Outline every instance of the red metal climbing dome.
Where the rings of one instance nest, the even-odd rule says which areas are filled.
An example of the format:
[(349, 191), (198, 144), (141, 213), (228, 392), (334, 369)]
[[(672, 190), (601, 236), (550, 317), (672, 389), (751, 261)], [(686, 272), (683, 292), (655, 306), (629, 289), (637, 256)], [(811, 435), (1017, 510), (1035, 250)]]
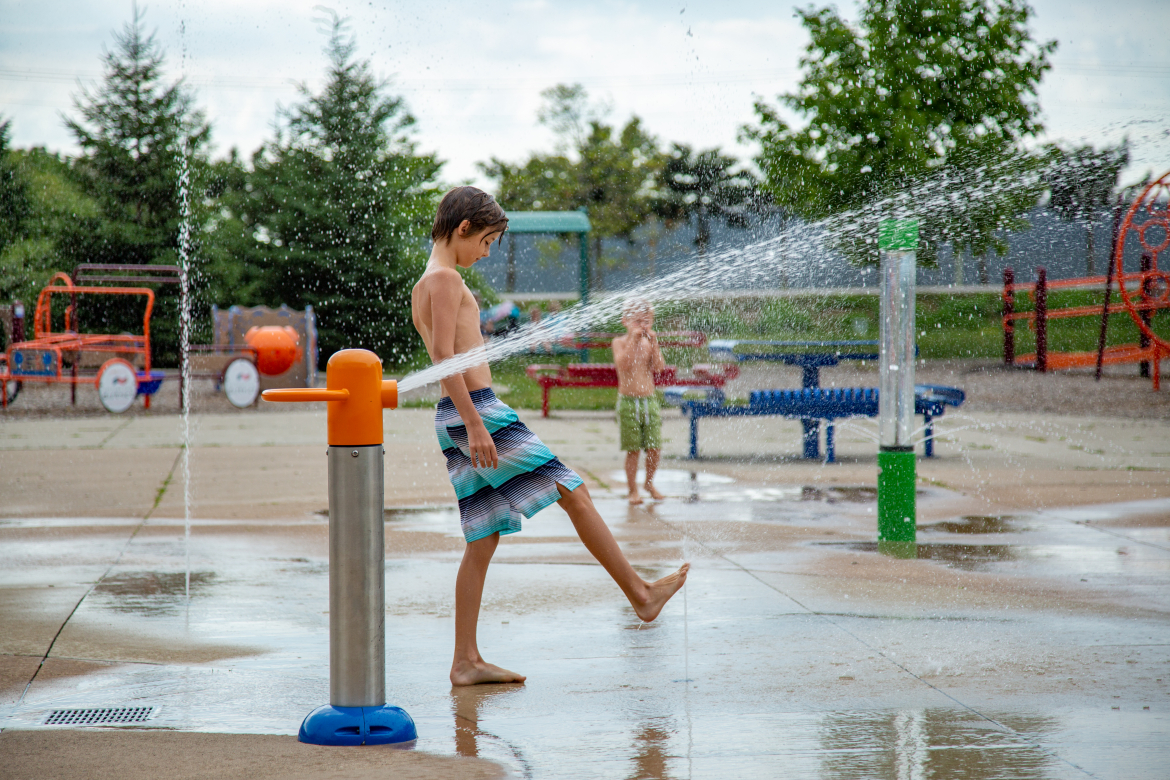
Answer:
[[(1114, 262), (1119, 291), (1125, 306), (1141, 333), (1142, 345), (1155, 351), (1154, 364), (1170, 356), (1170, 344), (1167, 340), (1168, 330), (1164, 323), (1156, 323), (1154, 317), (1157, 312), (1170, 306), (1170, 185), (1170, 170), (1163, 176), (1146, 187), (1135, 200), (1125, 215), (1114, 249)], [(1124, 256), (1127, 240), (1133, 245), (1135, 239), (1141, 250), (1141, 258), (1138, 270), (1126, 270)], [(1155, 324), (1162, 324), (1160, 336), (1155, 328)]]

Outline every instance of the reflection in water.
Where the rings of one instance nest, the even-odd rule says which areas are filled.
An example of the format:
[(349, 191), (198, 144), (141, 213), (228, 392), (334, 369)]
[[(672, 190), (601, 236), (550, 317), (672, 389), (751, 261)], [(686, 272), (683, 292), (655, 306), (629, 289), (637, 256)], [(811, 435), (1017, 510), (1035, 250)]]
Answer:
[(835, 713), (827, 716), (822, 725), (822, 776), (826, 778), (879, 778), (883, 780), (930, 780), (937, 777), (952, 780), (991, 780), (996, 777), (1017, 780), (1042, 780), (1050, 777), (1056, 759), (1035, 744), (1039, 737), (1056, 730), (1058, 725), (1055, 719), (1040, 716), (994, 715), (995, 721), (1012, 730), (1008, 731), (972, 712), (944, 709), (917, 709), (889, 712)]
[(875, 486), (838, 486), (822, 487), (807, 485), (801, 487), (800, 501), (823, 501), (830, 504), (843, 502), (852, 503), (869, 503), (876, 502), (877, 494)]
[(667, 722), (667, 718), (656, 718), (643, 724), (635, 737), (637, 753), (633, 757), (633, 773), (628, 776), (629, 780), (665, 780), (669, 777), (667, 763), (670, 753), (668, 749), (672, 734), (669, 729), (662, 726)]
[[(94, 589), (95, 594), (105, 597), (106, 606), (120, 612), (143, 614), (153, 616), (175, 615), (186, 602), (188, 589), (186, 571), (174, 572), (126, 572), (104, 578)], [(189, 592), (192, 597), (204, 594), (215, 578), (215, 573), (211, 571), (190, 572)]]
[[(970, 571), (976, 571), (991, 563), (1016, 560), (1027, 557), (1028, 551), (1012, 545), (982, 544), (918, 543), (916, 557), (920, 560), (932, 560), (944, 563), (958, 569)], [(838, 543), (820, 543), (821, 544), (846, 547), (848, 549), (866, 552), (878, 552), (879, 542), (860, 542)]]
[(520, 770), (522, 778), (534, 777), (532, 767), (519, 748), (492, 733), (482, 730), (479, 725), (484, 711), (492, 698), (512, 696), (523, 690), (523, 684), (499, 684), (455, 687), (451, 688), (451, 702), (454, 719), (456, 752), (462, 757), (480, 757), (504, 763)]
[(957, 521), (944, 521), (926, 525), (920, 525), (918, 530), (927, 531), (936, 531), (959, 534), (983, 534), (1014, 533), (1029, 530), (1014, 523), (1017, 518), (1010, 515), (989, 516), (985, 515), (968, 515), (961, 518)]

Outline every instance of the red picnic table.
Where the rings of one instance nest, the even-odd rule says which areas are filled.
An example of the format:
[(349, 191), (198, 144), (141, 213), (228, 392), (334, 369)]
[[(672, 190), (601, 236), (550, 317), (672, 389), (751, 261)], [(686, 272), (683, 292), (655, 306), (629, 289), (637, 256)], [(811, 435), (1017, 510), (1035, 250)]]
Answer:
[[(527, 367), (528, 376), (542, 387), (542, 417), (549, 417), (549, 392), (555, 387), (618, 387), (617, 367), (613, 364), (587, 363), (583, 364), (534, 364)], [(688, 386), (723, 387), (725, 383), (739, 375), (739, 366), (735, 364), (696, 364), (689, 374), (680, 376), (678, 367), (669, 365), (653, 376), (657, 387)]]

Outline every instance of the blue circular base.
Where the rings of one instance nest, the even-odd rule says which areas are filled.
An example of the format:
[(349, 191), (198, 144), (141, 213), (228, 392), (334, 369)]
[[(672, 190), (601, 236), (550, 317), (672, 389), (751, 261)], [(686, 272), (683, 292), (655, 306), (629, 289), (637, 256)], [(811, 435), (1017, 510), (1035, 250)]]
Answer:
[(383, 705), (376, 707), (337, 707), (330, 705), (324, 705), (312, 711), (302, 723), (298, 737), (301, 743), (321, 745), (367, 745), (403, 743), (417, 739), (417, 730), (411, 717), (402, 709), (395, 706)]

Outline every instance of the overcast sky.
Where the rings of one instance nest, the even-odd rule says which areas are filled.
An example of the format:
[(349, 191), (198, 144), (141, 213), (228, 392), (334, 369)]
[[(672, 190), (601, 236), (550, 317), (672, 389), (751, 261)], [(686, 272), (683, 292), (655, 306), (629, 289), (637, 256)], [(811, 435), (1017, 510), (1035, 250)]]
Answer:
[[(300, 0), (161, 1), (144, 4), (147, 24), (167, 51), (169, 74), (186, 77), (212, 124), (217, 155), (234, 146), (247, 155), (269, 136), (277, 105), (296, 102), (295, 83), (320, 86), (326, 64), (323, 5), (350, 19), (360, 55), (404, 97), (418, 120), (416, 140), (446, 161), (444, 180), (485, 183), (474, 165), (493, 156), (516, 161), (530, 151), (552, 148), (551, 134), (535, 122), (540, 90), (559, 82), (584, 84), (593, 96), (612, 105), (611, 121), (621, 123), (635, 112), (660, 140), (719, 147), (745, 157), (752, 151), (736, 142), (738, 127), (753, 120), (752, 100), (794, 90), (798, 80), (797, 63), (807, 39), (788, 2), (661, 0), (575, 2), (534, 0), (371, 2)], [(1170, 26), (1170, 0), (1036, 0), (1033, 30), (1037, 40), (1056, 39), (1061, 43), (1040, 92), (1049, 138), (1100, 144), (1130, 137), (1135, 157), (1126, 179), (1170, 169), (1170, 52), (1164, 37)], [(131, 0), (0, 0), (0, 114), (12, 119), (13, 143), (73, 153), (77, 150), (62, 123), (80, 83), (93, 84), (101, 75), (100, 54), (131, 15)], [(838, 6), (852, 17), (857, 6), (847, 1)]]

